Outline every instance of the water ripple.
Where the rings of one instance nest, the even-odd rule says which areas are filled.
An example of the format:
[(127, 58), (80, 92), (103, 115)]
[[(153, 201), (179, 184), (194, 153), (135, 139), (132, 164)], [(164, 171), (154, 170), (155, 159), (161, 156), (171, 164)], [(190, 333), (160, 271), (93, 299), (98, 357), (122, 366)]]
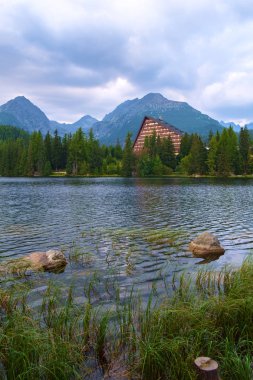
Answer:
[(81, 179), (16, 179), (0, 178), (0, 259), (20, 257), (33, 251), (47, 250), (51, 248), (63, 248), (67, 254), (71, 256), (71, 264), (59, 278), (67, 284), (74, 280), (81, 284), (84, 278), (91, 278), (96, 272), (100, 279), (107, 281), (117, 275), (123, 289), (137, 283), (141, 292), (145, 293), (155, 283), (160, 284), (163, 277), (168, 278), (175, 272), (184, 270), (195, 271), (203, 260), (194, 258), (188, 250), (188, 242), (198, 234), (207, 230), (217, 235), (227, 252), (216, 261), (204, 265), (217, 269), (225, 265), (240, 265), (245, 257), (253, 251), (253, 225), (251, 213), (253, 202), (253, 180), (183, 179)]

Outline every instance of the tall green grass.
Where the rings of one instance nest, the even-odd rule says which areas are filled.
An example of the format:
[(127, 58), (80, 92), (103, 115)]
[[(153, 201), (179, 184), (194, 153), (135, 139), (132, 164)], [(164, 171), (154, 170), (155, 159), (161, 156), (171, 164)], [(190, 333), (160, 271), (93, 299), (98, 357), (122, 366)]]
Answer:
[(200, 271), (194, 279), (183, 275), (166, 286), (172, 289), (162, 303), (156, 296), (155, 290), (151, 292), (149, 299), (144, 302), (133, 289), (127, 299), (121, 296), (120, 288), (115, 289), (116, 296), (110, 308), (98, 307), (93, 301), (92, 297), (95, 280), (84, 290), (84, 303), (76, 305), (72, 286), (67, 293), (49, 282), (41, 303), (37, 308), (31, 308), (29, 301), (30, 288), (26, 285), (13, 286), (0, 291), (0, 360), (7, 379), (89, 379), (96, 370), (101, 374), (113, 375), (117, 379), (132, 379), (155, 380), (163, 379), (174, 380), (197, 379), (193, 364), (195, 358), (199, 356), (209, 356), (218, 361), (220, 369), (220, 374), (223, 380), (252, 379), (251, 365), (253, 352), (253, 263), (247, 259), (238, 271), (224, 270), (218, 273)]

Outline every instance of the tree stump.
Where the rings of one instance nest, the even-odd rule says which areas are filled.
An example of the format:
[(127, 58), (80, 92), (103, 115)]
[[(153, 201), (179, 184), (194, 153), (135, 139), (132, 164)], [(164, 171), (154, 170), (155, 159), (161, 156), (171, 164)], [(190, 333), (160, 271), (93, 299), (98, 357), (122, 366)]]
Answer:
[(197, 370), (199, 380), (220, 380), (218, 373), (218, 363), (210, 358), (208, 357), (198, 357), (194, 362), (196, 370)]

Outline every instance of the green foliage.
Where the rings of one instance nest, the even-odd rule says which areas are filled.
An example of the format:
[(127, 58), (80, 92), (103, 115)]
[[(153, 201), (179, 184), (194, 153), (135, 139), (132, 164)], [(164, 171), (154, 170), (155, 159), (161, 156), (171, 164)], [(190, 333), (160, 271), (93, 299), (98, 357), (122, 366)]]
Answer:
[(131, 135), (132, 134), (128, 133), (125, 142), (125, 144), (123, 152), (122, 163), (122, 175), (126, 177), (131, 177), (133, 173), (134, 167), (134, 163), (135, 159), (133, 151), (132, 143), (131, 139)]
[(76, 175), (80, 174), (80, 169), (83, 162), (87, 159), (86, 138), (81, 128), (79, 128), (73, 135), (71, 139), (69, 144), (68, 157), (67, 166), (68, 170), (68, 174), (71, 174)]
[(88, 169), (89, 174), (93, 174), (98, 175), (101, 173), (102, 165), (102, 152), (98, 140), (95, 139), (94, 136), (92, 129), (91, 129), (89, 133), (89, 137), (86, 145), (87, 149), (87, 162), (89, 170)]
[(174, 146), (170, 137), (162, 139), (161, 139), (158, 150), (158, 153), (161, 161), (163, 165), (172, 169), (173, 170), (175, 170), (176, 166), (176, 158), (175, 153)]
[(233, 271), (224, 269), (220, 272), (200, 271), (192, 278), (185, 274), (179, 275), (168, 282), (165, 287), (168, 291), (163, 300), (156, 298), (155, 290), (151, 291), (148, 299), (142, 302), (133, 289), (127, 299), (123, 303), (120, 294), (121, 287), (115, 288), (116, 296), (111, 299), (111, 307), (98, 307), (94, 290), (101, 280), (93, 278), (84, 289), (84, 301), (75, 303), (72, 286), (66, 289), (47, 283), (40, 303), (33, 309), (29, 301), (29, 283), (23, 284), (19, 283), (0, 290), (0, 309), (1, 313), (0, 336), (0, 354), (3, 376), (9, 379), (78, 379), (94, 377), (102, 367), (104, 372), (112, 372), (115, 378), (123, 378), (123, 372), (129, 378), (148, 380), (166, 379), (175, 380), (189, 380), (198, 379), (193, 364), (195, 358), (199, 356), (209, 356), (218, 362), (220, 375), (223, 380), (252, 379), (253, 328), (252, 324), (253, 312), (253, 265), (252, 260), (246, 260), (240, 269)]
[(62, 143), (61, 138), (58, 134), (58, 131), (56, 130), (55, 129), (54, 136), (51, 141), (52, 148), (51, 149), (51, 160), (52, 168), (57, 171), (57, 170), (61, 168), (62, 152)]
[(52, 167), (50, 161), (46, 161), (44, 166), (42, 174), (44, 175), (42, 176), (49, 176), (52, 172)]
[(22, 129), (12, 126), (0, 125), (0, 140), (4, 141), (9, 140), (15, 140), (19, 138), (28, 140), (29, 136), (29, 134), (25, 131)]
[(237, 136), (231, 127), (227, 128), (229, 129), (224, 129), (220, 137), (218, 145), (217, 154), (217, 169), (218, 175), (225, 176), (232, 174), (236, 174), (240, 171), (238, 166), (240, 162), (240, 157), (239, 157)]
[(241, 128), (239, 136), (239, 150), (242, 161), (243, 173), (247, 174), (248, 172), (249, 174), (250, 155), (250, 146), (251, 148), (250, 139), (250, 135), (248, 130), (246, 126), (244, 127), (246, 128)]
[(208, 171), (210, 175), (215, 176), (217, 173), (217, 157), (219, 138), (216, 136), (212, 136), (209, 142), (209, 148), (207, 162), (208, 167)]
[(46, 153), (43, 138), (41, 133), (40, 131), (38, 132), (33, 132), (31, 135), (28, 148), (27, 169), (27, 175), (31, 176), (36, 175), (43, 175), (46, 162)]
[(238, 140), (237, 134), (233, 130), (230, 126), (227, 130), (225, 127), (220, 135), (218, 132), (214, 135), (210, 132), (209, 136), (208, 147), (207, 149), (198, 135), (190, 135), (185, 134), (182, 139), (181, 148), (178, 160), (178, 171), (192, 175), (197, 174), (208, 174), (214, 176), (221, 176), (225, 177), (231, 175), (248, 174), (253, 172), (252, 160), (250, 155), (251, 147), (250, 137), (247, 128), (242, 129)]
[(179, 157), (180, 160), (186, 156), (190, 153), (190, 150), (192, 145), (192, 141), (193, 135), (189, 135), (188, 133), (185, 133), (182, 138), (181, 141)]
[(14, 141), (9, 140), (0, 142), (0, 175), (5, 176), (17, 176), (22, 175), (26, 172), (27, 152), (27, 142), (21, 139), (18, 139)]
[(197, 174), (202, 175), (207, 173), (207, 151), (205, 146), (201, 139), (198, 135), (194, 134), (191, 139), (192, 141), (191, 147), (188, 155), (183, 158), (183, 166), (186, 170), (188, 174), (192, 175), (193, 174)]
[(48, 132), (43, 140), (41, 132), (34, 132), (30, 135), (23, 131), (16, 128), (0, 126), (0, 165), (0, 176), (20, 176), (49, 175), (54, 171), (65, 171), (69, 175), (121, 175), (129, 178), (134, 174), (141, 176), (154, 176), (171, 175), (174, 171), (191, 175), (201, 175), (224, 176), (253, 173), (253, 166), (252, 143), (249, 132), (246, 127), (241, 129), (239, 139), (231, 127), (215, 134), (210, 133), (207, 147), (197, 134), (190, 135), (186, 133), (182, 138), (179, 156), (175, 155), (173, 143), (170, 138), (162, 138), (154, 132), (151, 136), (146, 136), (143, 150), (138, 156), (134, 155), (130, 133), (127, 136), (123, 150), (118, 141), (115, 146), (101, 146), (91, 130), (87, 138), (80, 127), (73, 135), (65, 135), (62, 139), (56, 130), (53, 137)]
[(137, 174), (142, 177), (149, 176), (160, 176), (166, 174), (170, 174), (175, 169), (176, 165), (176, 159), (173, 144), (171, 138), (166, 138), (162, 139), (154, 133), (150, 136), (146, 136), (144, 144), (143, 152), (138, 156), (137, 163)]

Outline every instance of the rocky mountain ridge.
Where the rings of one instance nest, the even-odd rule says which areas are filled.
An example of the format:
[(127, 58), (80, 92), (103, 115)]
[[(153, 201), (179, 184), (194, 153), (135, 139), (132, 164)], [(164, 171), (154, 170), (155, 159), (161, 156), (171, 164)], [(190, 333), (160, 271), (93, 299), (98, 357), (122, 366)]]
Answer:
[[(36, 130), (40, 130), (44, 136), (48, 131), (52, 134), (57, 129), (60, 136), (66, 133), (74, 133), (80, 126), (86, 133), (92, 127), (95, 135), (101, 143), (110, 144), (115, 144), (117, 140), (123, 143), (127, 133), (131, 132), (134, 139), (145, 116), (151, 116), (155, 118), (160, 118), (176, 127), (184, 132), (193, 133), (197, 133), (206, 137), (211, 129), (214, 133), (221, 130), (228, 123), (218, 121), (202, 113), (185, 102), (169, 100), (159, 93), (149, 93), (140, 99), (138, 98), (126, 101), (120, 104), (111, 112), (106, 115), (101, 122), (91, 116), (86, 115), (74, 123), (70, 124), (49, 120), (45, 113), (24, 96), (19, 96), (9, 101), (0, 107), (0, 124), (16, 126), (30, 132)], [(238, 126), (232, 123), (237, 131)]]

